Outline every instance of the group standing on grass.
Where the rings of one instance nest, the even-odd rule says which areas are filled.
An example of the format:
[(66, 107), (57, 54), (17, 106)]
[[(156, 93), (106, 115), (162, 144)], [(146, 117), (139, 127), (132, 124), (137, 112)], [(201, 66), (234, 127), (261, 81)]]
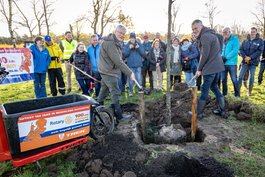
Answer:
[[(49, 35), (45, 36), (44, 41), (42, 37), (37, 37), (30, 48), (33, 54), (34, 68), (34, 87), (36, 98), (47, 97), (45, 85), (46, 73), (48, 71), (49, 85), (52, 96), (63, 95), (71, 92), (72, 88), (71, 77), (72, 67), (74, 67), (75, 78), (84, 95), (91, 95), (91, 82), (94, 82), (95, 92), (94, 97), (102, 104), (107, 97), (111, 95), (112, 102), (111, 106), (119, 120), (128, 117), (121, 113), (119, 98), (121, 92), (125, 92), (127, 82), (129, 86), (128, 96), (133, 96), (135, 91), (133, 83), (138, 82), (144, 89), (148, 88), (147, 81), (147, 77), (149, 82), (149, 90), (155, 93), (163, 91), (163, 72), (170, 71), (170, 78), (171, 86), (182, 81), (182, 71), (184, 72), (185, 78), (185, 82), (190, 86), (197, 86), (201, 93), (198, 103), (197, 111), (199, 119), (203, 118), (203, 112), (208, 96), (209, 90), (212, 90), (216, 97), (218, 108), (212, 112), (223, 117), (225, 104), (224, 98), (228, 93), (228, 89), (227, 82), (229, 73), (234, 89), (234, 96), (239, 97), (241, 88), (242, 82), (246, 83), (249, 74), (248, 94), (252, 95), (256, 67), (260, 64), (260, 69), (258, 79), (258, 84), (262, 84), (265, 67), (265, 57), (264, 42), (260, 37), (256, 28), (252, 27), (250, 33), (240, 46), (240, 40), (231, 32), (230, 27), (225, 27), (222, 31), (222, 35), (218, 34), (215, 30), (208, 28), (203, 25), (201, 20), (195, 20), (192, 24), (192, 30), (191, 41), (187, 37), (181, 40), (176, 36), (172, 36), (169, 47), (162, 41), (160, 33), (156, 33), (154, 40), (149, 40), (149, 34), (145, 33), (142, 38), (143, 42), (137, 37), (135, 32), (131, 32), (128, 41), (124, 42), (126, 29), (123, 25), (118, 25), (114, 32), (103, 38), (99, 35), (95, 34), (91, 35), (90, 40), (91, 45), (86, 49), (84, 43), (79, 43), (73, 39), (72, 33), (68, 31), (65, 34), (65, 39), (61, 41), (59, 45), (53, 42)], [(170, 68), (165, 67), (167, 58), (166, 51), (168, 47), (171, 51)], [(64, 81), (61, 63), (65, 63), (67, 86)], [(242, 57), (240, 68), (239, 76), (237, 75), (238, 63), (238, 54)], [(96, 79), (91, 79), (88, 75), (92, 77)]]

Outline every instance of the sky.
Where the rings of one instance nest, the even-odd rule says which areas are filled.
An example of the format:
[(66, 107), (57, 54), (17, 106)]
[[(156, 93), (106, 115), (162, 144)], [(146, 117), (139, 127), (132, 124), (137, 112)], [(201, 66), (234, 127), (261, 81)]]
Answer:
[[(132, 17), (134, 28), (130, 31), (141, 32), (154, 32), (167, 33), (167, 12), (168, 0), (125, 0), (122, 7), (124, 13)], [(215, 0), (219, 13), (215, 18), (215, 25), (219, 24), (225, 26), (230, 26), (234, 23), (242, 25), (247, 31), (252, 25), (252, 23), (257, 20), (250, 12), (257, 10), (257, 2), (261, 0)], [(69, 29), (69, 24), (73, 22), (77, 17), (87, 13), (89, 9), (91, 0), (57, 0), (54, 5), (54, 11), (52, 17), (56, 24), (52, 26), (51, 31), (56, 34), (62, 34)], [(206, 27), (209, 25), (207, 18), (203, 18), (206, 14), (207, 11), (204, 5), (207, 0), (176, 0), (177, 5), (181, 6), (177, 17), (176, 24), (181, 26), (180, 33), (185, 34), (191, 33), (191, 24), (194, 19), (201, 19)], [(0, 20), (0, 36), (9, 36), (6, 23)], [(92, 29), (88, 25), (83, 28), (83, 32), (88, 33), (92, 33)], [(17, 31), (19, 35), (27, 33), (27, 30), (20, 27)], [(25, 5), (21, 7), (30, 13), (32, 9)], [(113, 29), (107, 29), (105, 33), (110, 33)]]

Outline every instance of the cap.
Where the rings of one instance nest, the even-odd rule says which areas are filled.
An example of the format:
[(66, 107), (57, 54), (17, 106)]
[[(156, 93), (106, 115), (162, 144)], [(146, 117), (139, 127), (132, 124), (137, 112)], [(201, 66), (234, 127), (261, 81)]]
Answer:
[(52, 40), (50, 36), (48, 35), (47, 34), (44, 38), (46, 42), (47, 40), (47, 42)]
[(136, 40), (136, 34), (133, 32), (130, 33), (130, 38), (135, 38)]

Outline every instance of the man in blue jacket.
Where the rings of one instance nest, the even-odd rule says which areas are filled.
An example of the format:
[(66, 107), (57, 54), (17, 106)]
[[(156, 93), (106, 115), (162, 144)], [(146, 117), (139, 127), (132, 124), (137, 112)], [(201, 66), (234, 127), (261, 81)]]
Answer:
[(153, 90), (153, 78), (152, 71), (149, 70), (150, 64), (149, 59), (148, 61), (148, 56), (152, 48), (152, 42), (150, 41), (149, 40), (148, 34), (145, 34), (143, 37), (143, 42), (142, 44), (144, 52), (143, 62), (142, 73), (142, 84), (145, 89), (146, 87), (146, 77), (148, 72), (150, 87), (150, 89)]
[[(99, 56), (100, 46), (97, 34), (93, 34), (91, 37), (91, 44), (87, 49), (88, 54), (90, 59), (91, 68), (92, 72), (92, 76), (98, 80), (101, 80), (101, 77), (98, 71), (98, 62)], [(99, 82), (94, 81), (94, 84), (96, 93), (96, 97), (98, 97), (98, 96), (100, 89), (101, 86)]]
[[(136, 35), (133, 31), (131, 34), (130, 32), (130, 38), (129, 42), (125, 45), (124, 50), (124, 57), (126, 58), (128, 66), (135, 75), (137, 81), (141, 86), (142, 84), (141, 72), (142, 66), (142, 61), (144, 56), (144, 52), (142, 46), (139, 42), (136, 41)], [(129, 85), (129, 96), (133, 96), (133, 91), (134, 81), (130, 80)]]
[(237, 76), (237, 69), (238, 57), (238, 53), (240, 45), (240, 43), (239, 39), (235, 36), (231, 34), (231, 31), (229, 27), (225, 27), (227, 28), (224, 28), (222, 32), (223, 32), (224, 42), (222, 50), (222, 57), (224, 62), (225, 70), (226, 71), (222, 72), (222, 82), (223, 94), (224, 96), (227, 95), (228, 89), (227, 84), (227, 80), (228, 74), (229, 72), (234, 88), (234, 95), (238, 97), (240, 96), (239, 83), (238, 85)]
[(242, 58), (241, 69), (240, 68), (239, 81), (239, 88), (241, 88), (243, 78), (245, 74), (248, 70), (250, 71), (249, 90), (249, 96), (251, 96), (254, 83), (254, 79), (256, 67), (258, 66), (261, 53), (262, 53), (264, 45), (263, 40), (260, 38), (258, 33), (257, 32), (257, 28), (253, 27), (252, 26), (250, 35), (248, 35), (247, 39), (243, 41), (243, 42), (240, 48), (240, 54)]

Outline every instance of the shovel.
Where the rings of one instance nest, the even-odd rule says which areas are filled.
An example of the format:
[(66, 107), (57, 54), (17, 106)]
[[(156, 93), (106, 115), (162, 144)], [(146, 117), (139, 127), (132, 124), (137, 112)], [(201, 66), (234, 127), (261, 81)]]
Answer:
[(70, 63), (67, 64), (70, 65), (83, 74), (87, 76), (93, 80), (100, 83), (101, 81), (98, 80), (87, 73), (83, 71), (74, 65)]
[(187, 85), (190, 87), (192, 87), (192, 82), (199, 77), (196, 75), (195, 74), (189, 82), (187, 82)]

